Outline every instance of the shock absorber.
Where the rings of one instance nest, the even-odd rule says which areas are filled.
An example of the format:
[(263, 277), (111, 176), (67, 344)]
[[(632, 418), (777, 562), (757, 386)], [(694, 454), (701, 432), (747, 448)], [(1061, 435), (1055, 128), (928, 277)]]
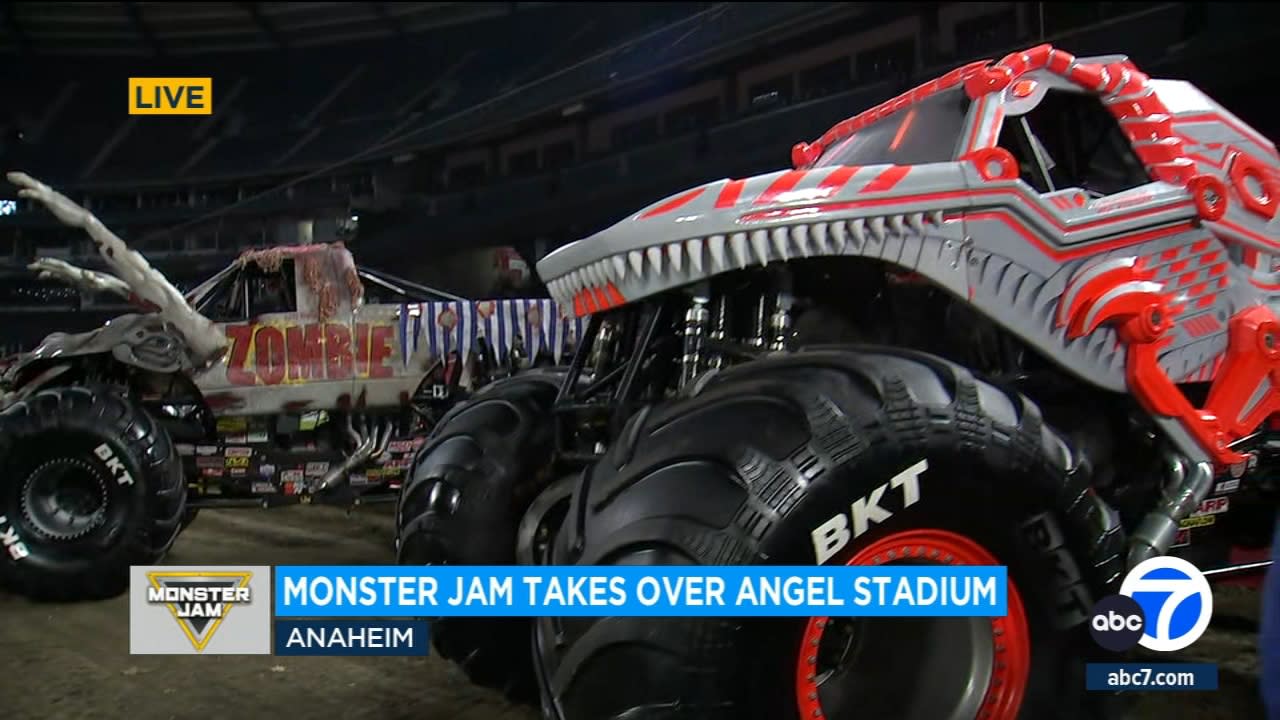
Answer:
[(608, 371), (609, 367), (613, 360), (613, 349), (615, 339), (614, 324), (612, 320), (603, 320), (600, 326), (593, 349), (590, 363), (595, 377), (599, 377)]
[(791, 313), (792, 297), (787, 293), (778, 293), (775, 309), (770, 318), (770, 328), (772, 339), (769, 345), (770, 350), (777, 351), (786, 350), (790, 344), (792, 322)]
[(761, 293), (756, 303), (754, 310), (754, 318), (753, 333), (749, 344), (754, 347), (762, 348), (767, 344), (766, 335), (769, 329), (767, 324), (768, 318), (769, 301), (767, 293)]
[(707, 332), (710, 316), (707, 306), (709, 299), (703, 291), (693, 296), (685, 316), (685, 324), (683, 334), (683, 354), (681, 368), (680, 388), (685, 387), (696, 378), (701, 369), (701, 355), (704, 338)]
[[(724, 294), (719, 294), (712, 306), (712, 328), (709, 336), (713, 341), (720, 342), (726, 341), (728, 336), (728, 301)], [(722, 368), (724, 364), (722, 354), (718, 352), (711, 352), (707, 359), (708, 367), (718, 369)]]

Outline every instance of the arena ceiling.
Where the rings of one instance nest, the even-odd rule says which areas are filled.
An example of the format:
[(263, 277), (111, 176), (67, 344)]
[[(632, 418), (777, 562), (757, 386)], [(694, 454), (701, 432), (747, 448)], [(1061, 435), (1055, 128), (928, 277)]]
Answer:
[(499, 16), (553, 3), (533, 2), (73, 2), (38, 1), (32, 2), (0, 2), (0, 54), (173, 56), (317, 46), (397, 36)]

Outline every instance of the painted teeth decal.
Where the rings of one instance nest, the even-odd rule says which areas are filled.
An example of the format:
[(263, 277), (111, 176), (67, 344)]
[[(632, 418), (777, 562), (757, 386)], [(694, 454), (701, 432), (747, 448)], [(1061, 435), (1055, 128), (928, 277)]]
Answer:
[(869, 226), (872, 234), (877, 241), (883, 242), (887, 236), (885, 219), (882, 217), (875, 217), (870, 219)]
[(761, 266), (766, 266), (769, 260), (768, 245), (768, 233), (764, 230), (756, 230), (751, 233), (750, 238), (751, 245)]
[(811, 256), (809, 238), (809, 226), (805, 224), (799, 224), (792, 227), (791, 235), (797, 250), (801, 256), (806, 258)]
[(688, 241), (688, 255), (691, 271), (694, 275), (703, 275), (703, 239), (692, 239)]
[(750, 262), (750, 258), (747, 247), (747, 239), (745, 233), (734, 233), (730, 238), (731, 250), (734, 256), (735, 264), (737, 268), (745, 268)]
[(647, 264), (652, 278), (661, 281), (681, 281), (688, 267), (687, 279), (696, 279), (758, 264), (765, 267), (771, 262), (787, 262), (793, 259), (863, 252), (869, 236), (874, 242), (884, 242), (892, 237), (927, 236), (930, 225), (941, 227), (945, 221), (943, 210), (809, 223), (799, 223), (678, 241), (620, 253), (587, 264), (547, 282), (548, 293), (559, 303), (570, 304), (585, 291), (603, 291), (607, 286), (644, 282)]
[(646, 254), (652, 268), (657, 275), (661, 277), (663, 273), (662, 262), (662, 257), (663, 253), (660, 247), (654, 246), (646, 249)]
[(862, 247), (866, 242), (866, 222), (862, 217), (849, 221), (850, 229), (855, 239), (856, 243), (855, 249)]
[(773, 245), (776, 250), (778, 255), (783, 262), (787, 262), (790, 258), (789, 254), (788, 239), (789, 232), (787, 227), (781, 226), (773, 230), (772, 235)]
[(643, 254), (637, 250), (633, 250), (628, 253), (628, 261), (631, 267), (638, 279), (643, 279), (644, 275), (643, 269), (644, 265), (644, 261)]
[(924, 217), (923, 213), (913, 213), (907, 217), (907, 223), (913, 231), (920, 235), (925, 235), (924, 221)]
[(889, 226), (894, 235), (905, 236), (907, 232), (902, 215), (893, 215), (888, 218)]
[(721, 235), (715, 235), (708, 238), (708, 247), (711, 258), (713, 272), (720, 272), (727, 269), (725, 250), (725, 237)]
[(819, 254), (828, 254), (831, 252), (828, 240), (828, 227), (826, 223), (817, 223), (810, 227), (810, 234), (813, 239)]
[(848, 241), (847, 226), (844, 221), (837, 221), (831, 224), (831, 234), (835, 244), (836, 252), (843, 253)]

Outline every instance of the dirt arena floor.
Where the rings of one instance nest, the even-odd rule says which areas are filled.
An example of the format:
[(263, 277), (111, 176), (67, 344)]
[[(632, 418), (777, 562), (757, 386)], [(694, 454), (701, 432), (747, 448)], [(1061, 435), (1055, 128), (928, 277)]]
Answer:
[[(0, 692), (7, 720), (82, 720), (93, 719), (167, 720), (206, 717), (255, 717), (393, 720), (538, 720), (535, 711), (506, 704), (501, 698), (471, 686), (447, 664), (433, 658), (319, 658), (130, 656), (128, 650), (128, 610), (125, 598), (99, 603), (62, 606), (38, 605), (0, 593)], [(391, 562), (391, 525), (388, 511), (369, 509), (347, 515), (328, 508), (304, 507), (287, 509), (203, 512), (179, 541), (167, 562), (175, 564), (376, 564)], [(1161, 659), (1219, 663), (1221, 691), (1214, 693), (1154, 693), (1137, 698), (1134, 720), (1193, 716), (1201, 720), (1261, 718), (1257, 697), (1256, 594), (1249, 589), (1222, 587), (1216, 593), (1215, 628), (1182, 657)]]

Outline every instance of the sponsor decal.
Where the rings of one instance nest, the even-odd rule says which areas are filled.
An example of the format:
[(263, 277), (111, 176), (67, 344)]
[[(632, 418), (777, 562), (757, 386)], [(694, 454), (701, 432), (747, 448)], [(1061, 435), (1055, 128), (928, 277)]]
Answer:
[(898, 511), (908, 508), (920, 500), (919, 476), (928, 470), (928, 460), (921, 460), (895, 476), (888, 482), (877, 487), (868, 495), (853, 501), (848, 514), (838, 513), (810, 532), (817, 564), (822, 565), (836, 555), (853, 540), (870, 530), (872, 525), (887, 522), (896, 512), (881, 505), (891, 499), (885, 495), (900, 496), (900, 501), (889, 503)]
[(225, 458), (225, 467), (230, 468), (248, 468), (251, 459), (247, 457), (236, 457), (233, 456)]
[(263, 481), (254, 481), (251, 485), (251, 491), (255, 494), (273, 494), (277, 492), (276, 486), (272, 483)]
[(1215, 494), (1235, 493), (1239, 488), (1240, 484), (1240, 479), (1231, 479), (1218, 483), (1214, 490)]
[(327, 462), (310, 462), (306, 464), (305, 472), (306, 476), (311, 477), (323, 476), (328, 472), (330, 463), (326, 461)]
[(249, 433), (247, 436), (247, 443), (265, 443), (269, 441), (268, 432), (263, 431)]
[(259, 472), (263, 477), (270, 478), (274, 476), (276, 472), (276, 465), (264, 464), (259, 467)]
[(1220, 514), (1229, 511), (1229, 498), (1225, 497), (1217, 497), (1215, 498), (1209, 498), (1201, 502), (1197, 510), (1193, 513), (1191, 517), (1196, 517)]
[(227, 435), (224, 439), (228, 444), (243, 444), (247, 443), (247, 435), (242, 434)]
[(1204, 515), (1198, 516), (1194, 515), (1181, 521), (1179, 525), (1180, 529), (1188, 529), (1206, 527), (1214, 525), (1217, 517), (1213, 515)]
[(95, 455), (106, 464), (108, 470), (116, 480), (119, 485), (134, 485), (134, 480), (112, 449), (107, 443), (101, 443), (94, 451)]
[(1191, 545), (1191, 533), (1190, 529), (1179, 529), (1171, 547), (1176, 548), (1185, 547)]
[(176, 452), (181, 456), (190, 456), (195, 453), (195, 449), (194, 445), (185, 443), (175, 443)]
[(234, 386), (293, 384), (327, 380), (336, 381), (357, 378), (377, 379), (393, 377), (393, 370), (388, 361), (393, 355), (394, 325), (357, 323), (353, 328), (339, 323), (269, 324), (228, 324), (224, 329), (231, 345), (227, 355), (227, 379)]
[(201, 474), (204, 477), (220, 478), (224, 476), (225, 472), (223, 468), (219, 467), (217, 468), (206, 468), (202, 469)]
[(195, 449), (197, 455), (204, 456), (216, 455), (219, 451), (219, 446), (203, 445), (198, 445)]
[(370, 484), (368, 477), (364, 474), (351, 474), (349, 477), (349, 484), (353, 486), (362, 486)]
[(11, 524), (6, 516), (0, 514), (0, 545), (14, 562), (20, 561), (29, 556), (29, 550), (18, 534), (15, 527)]
[(246, 447), (227, 447), (225, 450), (225, 456), (229, 458), (236, 457), (236, 458), (252, 456), (252, 448)]
[(232, 468), (230, 471), (230, 477), (245, 477), (247, 474), (247, 468)]
[(220, 468), (224, 467), (224, 459), (217, 457), (195, 457), (196, 468)]
[(221, 433), (245, 432), (247, 428), (247, 418), (242, 416), (227, 417), (219, 418), (216, 423), (217, 432)]
[(300, 469), (289, 469), (291, 470), (286, 470), (281, 473), (281, 482), (292, 484), (295, 483), (302, 483), (304, 480), (304, 471)]
[(388, 451), (392, 453), (403, 453), (412, 452), (414, 445), (412, 440), (404, 440), (402, 441), (394, 441), (388, 444)]
[(293, 495), (297, 494), (298, 484), (293, 482), (287, 482), (282, 484), (282, 490), (284, 495)]

